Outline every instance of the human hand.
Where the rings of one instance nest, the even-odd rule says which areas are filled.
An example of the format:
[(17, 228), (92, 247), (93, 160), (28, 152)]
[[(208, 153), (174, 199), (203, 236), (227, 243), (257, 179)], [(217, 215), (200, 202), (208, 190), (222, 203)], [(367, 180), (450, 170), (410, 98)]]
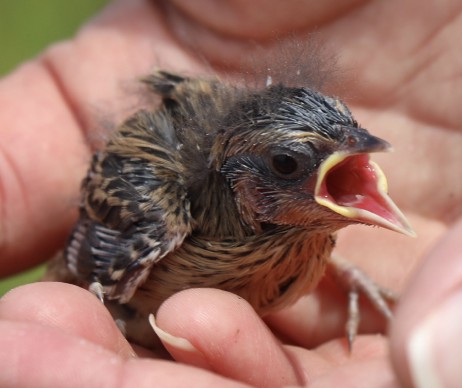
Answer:
[(96, 297), (81, 289), (71, 285), (56, 283), (38, 283), (17, 288), (0, 300), (0, 342), (2, 371), (0, 375), (0, 385), (7, 387), (75, 387), (126, 386), (149, 387), (154, 386), (177, 387), (186, 386), (209, 387), (273, 387), (288, 386), (333, 387), (361, 381), (366, 386), (391, 387), (394, 378), (385, 356), (386, 344), (384, 338), (359, 338), (351, 355), (341, 342), (335, 341), (312, 351), (296, 346), (282, 345), (244, 300), (232, 294), (217, 290), (207, 289), (188, 290), (175, 295), (162, 306), (157, 315), (158, 325), (171, 334), (186, 338), (194, 347), (186, 350), (165, 344), (178, 363), (150, 358), (148, 352), (137, 349), (144, 358), (134, 357), (134, 352), (118, 330), (111, 317)]
[[(117, 1), (111, 4), (105, 12), (85, 26), (75, 40), (51, 48), (37, 61), (26, 65), (4, 80), (0, 86), (1, 151), (3, 156), (0, 171), (3, 186), (1, 236), (2, 274), (11, 273), (47, 258), (61, 245), (75, 219), (75, 205), (78, 201), (78, 186), (87, 166), (90, 150), (88, 144), (96, 106), (98, 111), (119, 112), (114, 120), (122, 119), (130, 106), (122, 97), (121, 84), (151, 71), (152, 66), (191, 73), (208, 71), (184, 42), (187, 37), (213, 65), (239, 66), (238, 60), (254, 46), (247, 43), (247, 36), (263, 43), (273, 34), (281, 35), (292, 30), (308, 30), (317, 24), (321, 38), (337, 49), (340, 58), (338, 67), (347, 69), (342, 88), (355, 115), (364, 126), (394, 144), (396, 152), (392, 155), (376, 155), (389, 178), (392, 196), (410, 217), (420, 237), (416, 240), (395, 236), (389, 232), (361, 227), (349, 228), (341, 233), (339, 249), (381, 283), (399, 290), (413, 267), (428, 247), (447, 230), (448, 225), (460, 215), (462, 183), (453, 178), (459, 169), (461, 143), (460, 130), (461, 117), (456, 105), (458, 101), (456, 62), (445, 59), (457, 53), (455, 40), (461, 25), (454, 22), (445, 28), (449, 16), (457, 15), (457, 4), (424, 8), (412, 2), (399, 6), (372, 1), (358, 6), (351, 2), (340, 9), (325, 2), (321, 5), (303, 3), (308, 11), (287, 7), (277, 13), (268, 5), (247, 6), (235, 3), (241, 17), (238, 29), (228, 22), (226, 10), (216, 14), (207, 2), (193, 9), (188, 9), (188, 1), (161, 6), (157, 3)], [(300, 346), (337, 346), (338, 342), (326, 342), (343, 334), (344, 301), (326, 281), (318, 292), (306, 298), (289, 310), (269, 318), (267, 322), (287, 339)], [(383, 327), (366, 312), (363, 316), (362, 332), (377, 331)], [(377, 339), (366, 337), (357, 340), (372, 344)], [(413, 12), (417, 5), (422, 12), (417, 15)], [(256, 13), (262, 20), (256, 24)]]

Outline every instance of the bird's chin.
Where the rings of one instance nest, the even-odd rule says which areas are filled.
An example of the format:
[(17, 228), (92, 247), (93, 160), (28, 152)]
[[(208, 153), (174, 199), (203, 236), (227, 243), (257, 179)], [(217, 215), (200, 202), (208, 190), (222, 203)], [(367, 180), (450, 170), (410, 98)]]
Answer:
[(319, 168), (315, 191), (315, 199), (318, 204), (326, 207), (338, 214), (348, 219), (356, 222), (379, 226), (411, 236), (416, 235), (403, 214), (389, 196), (387, 192), (387, 183), (385, 175), (377, 164), (371, 161), (368, 153), (356, 154), (351, 154), (344, 152), (337, 152), (328, 157)]

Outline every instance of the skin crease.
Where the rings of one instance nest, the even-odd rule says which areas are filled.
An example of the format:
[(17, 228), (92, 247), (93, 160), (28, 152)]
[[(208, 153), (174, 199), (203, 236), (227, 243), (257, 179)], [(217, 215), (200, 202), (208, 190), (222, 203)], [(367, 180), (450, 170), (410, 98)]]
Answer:
[[(340, 9), (326, 3), (324, 7), (310, 1), (286, 5), (284, 12), (270, 12), (270, 3), (229, 1), (217, 12), (213, 1), (203, 0), (196, 10), (187, 2), (112, 1), (105, 10), (82, 27), (74, 40), (58, 44), (0, 81), (0, 272), (5, 276), (47, 259), (62, 244), (75, 220), (79, 186), (91, 153), (90, 149), (103, 135), (91, 133), (102, 113), (115, 122), (127, 116), (140, 101), (135, 92), (130, 94), (131, 81), (157, 67), (190, 74), (211, 72), (210, 66), (192, 56), (197, 49), (216, 68), (225, 63), (229, 66), (252, 50), (245, 36), (264, 44), (276, 36), (316, 30), (339, 55), (338, 66), (342, 70), (341, 93), (361, 125), (394, 144), (394, 154), (374, 155), (388, 177), (392, 197), (409, 217), (419, 237), (413, 239), (375, 228), (351, 227), (341, 232), (338, 252), (357, 264), (381, 284), (404, 293), (392, 326), (391, 355), (383, 337), (364, 334), (384, 330), (382, 321), (364, 305), (360, 335), (350, 356), (342, 338), (345, 319), (345, 296), (328, 276), (316, 292), (300, 300), (296, 305), (266, 319), (267, 327), (243, 301), (231, 294), (213, 290), (191, 290), (175, 295), (162, 306), (157, 317), (159, 328), (188, 339), (198, 351), (189, 354), (172, 349), (173, 357), (199, 368), (163, 361), (133, 358), (131, 346), (121, 337), (103, 306), (86, 292), (69, 285), (43, 283), (21, 287), (0, 299), (0, 364), (0, 386), (10, 387), (97, 386), (185, 386), (269, 386), (346, 387), (359, 385), (379, 387), (412, 387), (405, 352), (406, 341), (414, 326), (461, 284), (456, 258), (462, 227), (454, 224), (462, 213), (462, 180), (458, 179), (462, 154), (460, 56), (457, 38), (462, 31), (462, 1), (418, 2), (349, 1)], [(241, 14), (242, 28), (235, 29), (236, 14)], [(268, 327), (282, 339), (286, 346), (278, 342)]]

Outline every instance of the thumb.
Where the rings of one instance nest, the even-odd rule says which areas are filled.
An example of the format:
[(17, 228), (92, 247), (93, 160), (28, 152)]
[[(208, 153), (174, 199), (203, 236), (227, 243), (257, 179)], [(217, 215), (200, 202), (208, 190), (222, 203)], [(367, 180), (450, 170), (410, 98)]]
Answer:
[(462, 220), (447, 233), (423, 262), (420, 269), (414, 274), (397, 310), (391, 333), (391, 355), (397, 374), (405, 387), (426, 388), (444, 388), (460, 387), (462, 376), (461, 360), (462, 356)]

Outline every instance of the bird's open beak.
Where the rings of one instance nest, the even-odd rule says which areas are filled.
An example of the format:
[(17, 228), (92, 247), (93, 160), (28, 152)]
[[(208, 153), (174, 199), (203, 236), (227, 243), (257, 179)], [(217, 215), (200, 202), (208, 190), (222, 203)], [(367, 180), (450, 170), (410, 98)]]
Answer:
[(318, 204), (322, 205), (343, 216), (361, 222), (386, 228), (414, 237), (415, 233), (403, 214), (387, 194), (387, 182), (384, 174), (378, 165), (370, 160), (368, 153), (353, 153), (346, 151), (340, 151), (330, 155), (320, 166), (315, 191), (315, 199)]

